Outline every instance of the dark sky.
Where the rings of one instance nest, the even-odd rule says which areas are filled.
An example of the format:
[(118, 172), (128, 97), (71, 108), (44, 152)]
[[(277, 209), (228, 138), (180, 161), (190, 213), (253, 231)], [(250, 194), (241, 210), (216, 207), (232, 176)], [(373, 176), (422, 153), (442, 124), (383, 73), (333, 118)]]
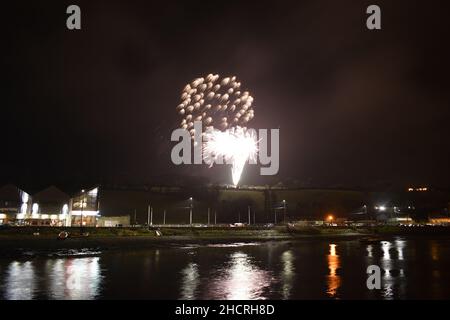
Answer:
[[(280, 171), (276, 177), (260, 177), (254, 166), (243, 175), (242, 183), (249, 184), (295, 181), (304, 186), (365, 186), (419, 184), (450, 186), (449, 23), (445, 1), (160, 1), (19, 1), (12, 5), (2, 4), (2, 56), (4, 85), (2, 89), (0, 183), (12, 182), (30, 186), (95, 182), (134, 183), (150, 182), (163, 175), (200, 176), (215, 182), (229, 182), (229, 170), (222, 167), (211, 169), (197, 166), (177, 167), (171, 164), (169, 134), (178, 120), (175, 110), (181, 89), (192, 79), (212, 73), (237, 76), (254, 97), (255, 119), (250, 123), (253, 128), (280, 128)], [(82, 9), (82, 31), (66, 30), (66, 6), (77, 3)], [(365, 25), (368, 4), (378, 4), (382, 11), (382, 30), (368, 31)]]

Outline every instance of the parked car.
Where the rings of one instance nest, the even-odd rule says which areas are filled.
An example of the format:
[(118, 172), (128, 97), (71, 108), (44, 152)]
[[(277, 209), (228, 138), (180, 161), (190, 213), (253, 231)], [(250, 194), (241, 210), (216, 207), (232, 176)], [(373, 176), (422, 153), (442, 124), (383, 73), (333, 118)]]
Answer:
[(196, 228), (199, 228), (206, 227), (208, 226), (204, 224), (200, 224), (199, 223), (191, 225)]
[(229, 227), (243, 227), (246, 225), (243, 223), (234, 223), (229, 225), (231, 226)]

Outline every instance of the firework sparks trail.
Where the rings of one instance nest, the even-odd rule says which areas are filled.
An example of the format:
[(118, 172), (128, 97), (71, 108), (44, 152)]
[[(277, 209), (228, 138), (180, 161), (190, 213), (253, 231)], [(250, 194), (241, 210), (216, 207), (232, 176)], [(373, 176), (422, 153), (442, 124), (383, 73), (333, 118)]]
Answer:
[(223, 131), (214, 129), (205, 134), (205, 141), (203, 145), (203, 153), (205, 162), (211, 166), (215, 163), (224, 163), (231, 164), (232, 180), (234, 185), (238, 184), (246, 162), (248, 161), (252, 162), (256, 161), (257, 152), (258, 150), (256, 137), (252, 132), (240, 127), (238, 127)]

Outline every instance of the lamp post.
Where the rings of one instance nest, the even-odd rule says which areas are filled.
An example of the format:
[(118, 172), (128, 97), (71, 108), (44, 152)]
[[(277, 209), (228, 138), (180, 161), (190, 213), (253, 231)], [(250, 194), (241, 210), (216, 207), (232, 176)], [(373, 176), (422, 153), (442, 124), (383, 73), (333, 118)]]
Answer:
[(85, 202), (85, 201), (83, 197), (80, 201), (81, 210), (80, 211), (80, 233), (83, 234), (83, 210)]
[(153, 207), (150, 207), (150, 225), (153, 225)]
[(283, 204), (283, 208), (284, 212), (283, 222), (286, 223), (286, 200), (282, 200)]
[(332, 216), (331, 214), (327, 216), (327, 220), (328, 220), (330, 227), (334, 219), (333, 214)]
[(191, 197), (189, 198), (190, 204), (190, 225), (192, 225), (193, 215), (193, 198)]

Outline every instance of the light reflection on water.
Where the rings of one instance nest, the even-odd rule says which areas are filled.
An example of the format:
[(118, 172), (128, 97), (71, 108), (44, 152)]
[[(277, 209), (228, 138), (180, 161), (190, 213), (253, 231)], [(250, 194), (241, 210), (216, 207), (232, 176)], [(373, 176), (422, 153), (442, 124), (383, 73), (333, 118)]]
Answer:
[(403, 260), (403, 251), (405, 246), (405, 242), (406, 241), (397, 239), (396, 241), (395, 239), (395, 245), (398, 256), (398, 260)]
[[(10, 300), (28, 300), (40, 298), (51, 299), (66, 299), (85, 300), (94, 299), (98, 296), (101, 282), (101, 277), (99, 265), (99, 257), (85, 257), (79, 258), (48, 259), (43, 266), (41, 261), (14, 261), (9, 264), (4, 279), (4, 298)], [(36, 274), (39, 271), (45, 271), (40, 275)], [(41, 293), (46, 293), (45, 297)], [(40, 284), (41, 288), (37, 288)]]
[(21, 262), (15, 261), (8, 266), (5, 277), (5, 298), (9, 300), (29, 300), (34, 298), (36, 282), (36, 278), (34, 266), (32, 261)]
[(404, 250), (406, 245), (406, 241), (401, 239), (397, 239), (394, 241), (382, 241), (380, 245), (383, 253), (379, 264), (382, 270), (382, 286), (381, 295), (383, 299), (391, 300), (405, 295), (406, 288), (404, 279), (402, 279), (404, 276), (403, 262), (404, 258)]
[(231, 254), (228, 261), (216, 274), (217, 278), (210, 279), (211, 281), (208, 297), (206, 298), (215, 299), (239, 300), (254, 299), (265, 299), (264, 292), (271, 287), (272, 276), (270, 271), (260, 269), (253, 261), (249, 255), (240, 251), (238, 251)]
[(337, 294), (337, 290), (338, 290), (341, 284), (341, 277), (337, 273), (338, 268), (340, 267), (340, 263), (339, 256), (336, 252), (336, 244), (329, 244), (329, 253), (327, 257), (329, 273), (327, 277), (327, 293), (330, 297), (334, 298)]
[(101, 278), (99, 263), (99, 257), (83, 257), (85, 258), (71, 259), (60, 259), (50, 260), (47, 262), (46, 269), (49, 281), (49, 289), (48, 291), (51, 299), (62, 299), (85, 300), (95, 299), (99, 293)]
[(197, 264), (191, 262), (181, 271), (182, 275), (181, 294), (181, 300), (192, 300), (196, 298), (197, 289), (200, 283), (198, 267)]
[[(329, 242), (325, 240), (263, 243), (250, 245), (240, 244), (145, 250), (110, 252), (90, 257), (38, 258), (27, 260), (14, 260), (0, 259), (0, 299), (97, 299), (101, 298), (202, 299), (296, 299), (300, 298), (341, 299), (398, 299), (419, 298), (450, 299), (449, 277), (450, 261), (450, 240), (394, 239), (379, 241), (361, 242), (357, 240)], [(382, 269), (381, 290), (368, 290), (366, 286), (366, 268), (373, 263)]]
[(283, 264), (282, 275), (281, 274), (282, 286), (282, 293), (283, 299), (288, 299), (290, 298), (293, 285), (294, 277), (295, 277), (294, 256), (291, 250), (287, 250), (281, 255), (281, 259)]

